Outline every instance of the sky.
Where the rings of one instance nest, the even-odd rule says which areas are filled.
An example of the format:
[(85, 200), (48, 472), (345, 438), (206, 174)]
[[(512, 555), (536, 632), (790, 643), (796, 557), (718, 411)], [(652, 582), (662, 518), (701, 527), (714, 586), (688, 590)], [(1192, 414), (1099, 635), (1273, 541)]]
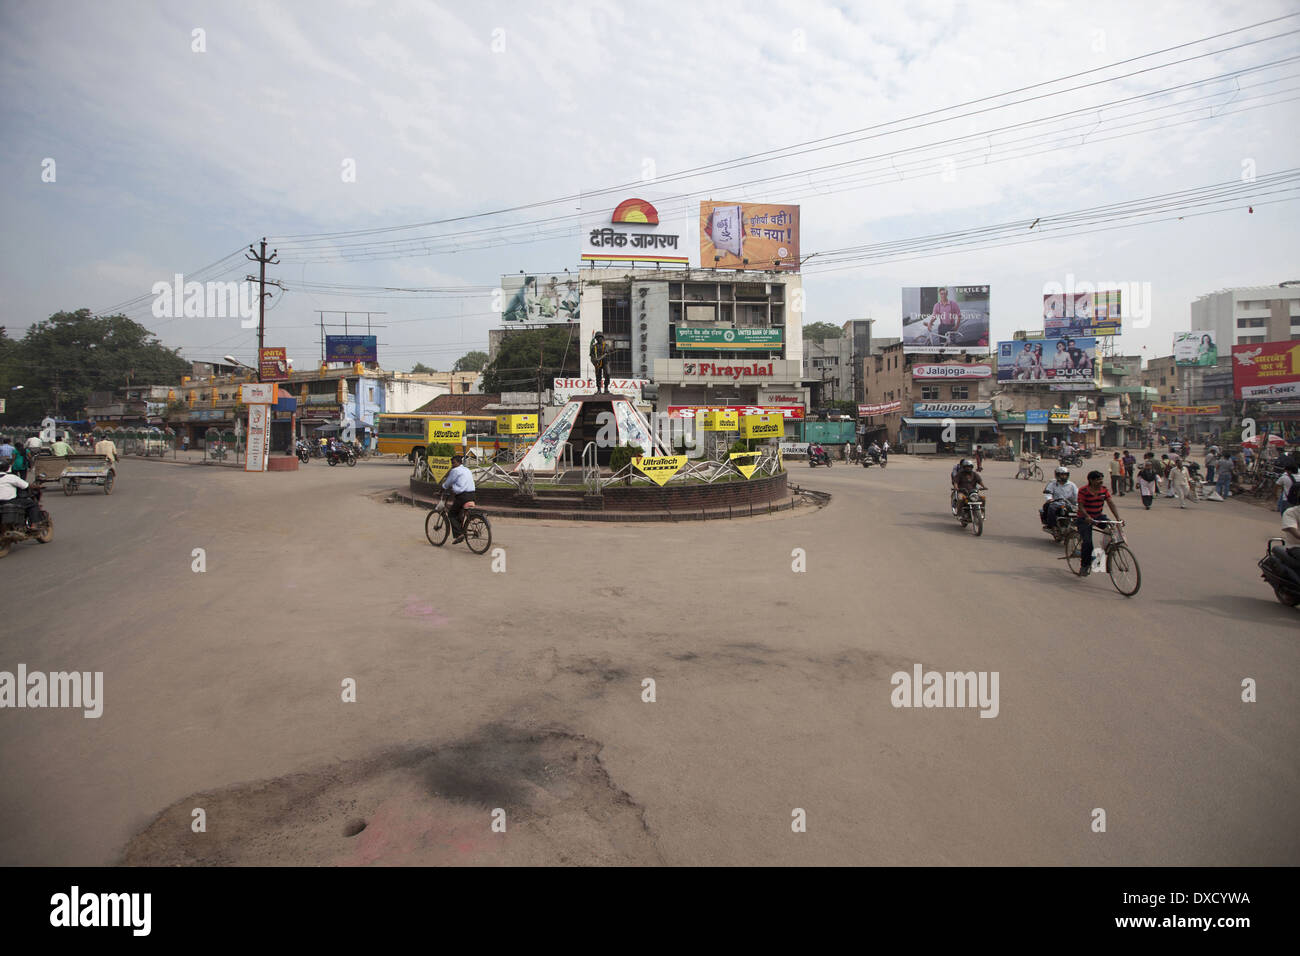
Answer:
[[(1300, 166), (1300, 59), (1299, 16), (1207, 39), (1299, 11), (1285, 3), (928, 2), (853, 4), (802, 0), (712, 5), (683, 2), (473, 3), (349, 0), (159, 3), (10, 1), (0, 7), (0, 264), (10, 336), (60, 310), (124, 311), (192, 360), (255, 359), (256, 335), (236, 318), (154, 317), (152, 287), (178, 274), (239, 280), (257, 267), (236, 254), (265, 235), (281, 254), (267, 274), (284, 284), (269, 301), (266, 345), (286, 346), (300, 368), (319, 360), (319, 309), (373, 313), (383, 367), (407, 370), (417, 361), (444, 371), (500, 324), (492, 293), (502, 275), (578, 269), (579, 244), (576, 197), (613, 186), (611, 201), (643, 194), (760, 202), (800, 203), (806, 322), (875, 318), (877, 335), (900, 335), (902, 286), (990, 284), (993, 338), (1039, 327), (1046, 283), (1113, 282), (1150, 293), (1147, 317), (1125, 329), (1119, 351), (1149, 357), (1170, 353), (1173, 332), (1188, 328), (1191, 300), (1218, 289), (1300, 279), (1299, 191), (1260, 180)], [(1023, 221), (1218, 184), (1245, 184), (1240, 200), (1129, 228), (1035, 233)], [(829, 251), (1021, 221), (1015, 235), (992, 247), (909, 253), (884, 262), (836, 260)], [(420, 228), (304, 242), (301, 238), (411, 225)], [(416, 297), (380, 288), (445, 289)], [(754, 156), (807, 143), (796, 155)], [(414, 237), (396, 248), (372, 243)]]

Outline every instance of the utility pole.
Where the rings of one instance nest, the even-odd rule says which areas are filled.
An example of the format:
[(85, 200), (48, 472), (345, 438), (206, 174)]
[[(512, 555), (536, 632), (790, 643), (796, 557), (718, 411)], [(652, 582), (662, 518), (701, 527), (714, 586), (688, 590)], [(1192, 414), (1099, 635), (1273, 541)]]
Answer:
[(539, 436), (542, 428), (542, 390), (543, 368), (544, 332), (539, 337), (539, 361), (537, 373), (537, 386), (538, 420)]
[(250, 243), (249, 250), (252, 255), (246, 254), (247, 260), (259, 262), (259, 313), (258, 336), (258, 361), (257, 380), (261, 383), (261, 354), (264, 347), (265, 308), (266, 285), (265, 268), (267, 264), (278, 264), (279, 260), (275, 257), (277, 250), (273, 250), (270, 258), (266, 254), (266, 240), (264, 236), (260, 242), (260, 254)]

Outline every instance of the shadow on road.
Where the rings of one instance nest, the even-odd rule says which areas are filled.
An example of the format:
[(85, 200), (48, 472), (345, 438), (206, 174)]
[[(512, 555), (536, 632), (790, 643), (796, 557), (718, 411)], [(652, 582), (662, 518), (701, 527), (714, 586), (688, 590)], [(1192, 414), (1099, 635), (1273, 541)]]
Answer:
[(1236, 595), (1180, 595), (1175, 599), (1164, 600), (1159, 603), (1211, 614), (1240, 623), (1250, 619), (1259, 620), (1259, 615), (1266, 615), (1263, 623), (1284, 622), (1295, 623), (1300, 622), (1300, 613), (1277, 602), (1266, 585), (1261, 582), (1259, 598)]

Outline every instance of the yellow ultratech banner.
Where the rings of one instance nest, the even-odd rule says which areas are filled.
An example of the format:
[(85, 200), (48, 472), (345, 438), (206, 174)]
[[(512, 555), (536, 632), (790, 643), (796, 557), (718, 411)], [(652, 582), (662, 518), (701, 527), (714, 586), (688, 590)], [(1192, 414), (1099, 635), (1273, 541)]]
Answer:
[(538, 433), (538, 422), (536, 413), (525, 413), (521, 414), (496, 415), (497, 430), (498, 434), (507, 435), (532, 435)]
[(659, 485), (662, 486), (680, 470), (689, 459), (685, 454), (678, 456), (648, 457), (639, 456), (632, 459), (633, 466)]
[(429, 471), (433, 481), (440, 484), (445, 478), (452, 466), (452, 462), (450, 457), (429, 456), (427, 460)]
[[(747, 479), (751, 477), (757, 466), (760, 452), (738, 452), (740, 453), (730, 453), (729, 458), (740, 473)], [(742, 464), (736, 460), (746, 458), (751, 459), (750, 464)]]
[(430, 420), (427, 424), (427, 443), (440, 443), (444, 442), (459, 443), (464, 439), (466, 423), (462, 420)]
[(784, 419), (781, 413), (768, 413), (761, 415), (751, 415), (743, 416), (740, 425), (741, 436), (748, 439), (760, 439), (784, 436)]
[(710, 410), (705, 412), (702, 417), (702, 428), (707, 431), (737, 431), (739, 427), (739, 412), (733, 408), (723, 410)]

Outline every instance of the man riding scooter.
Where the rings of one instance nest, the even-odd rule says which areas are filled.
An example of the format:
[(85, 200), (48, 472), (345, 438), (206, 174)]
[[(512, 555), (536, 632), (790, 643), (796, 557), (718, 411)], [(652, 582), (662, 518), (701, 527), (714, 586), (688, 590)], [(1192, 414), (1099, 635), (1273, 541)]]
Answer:
[(1070, 514), (1077, 510), (1078, 500), (1078, 487), (1069, 478), (1069, 470), (1063, 466), (1059, 466), (1055, 469), (1054, 480), (1044, 487), (1044, 493), (1048, 498), (1040, 512), (1040, 518), (1045, 530), (1051, 531), (1056, 527), (1059, 517), (1063, 514)]

